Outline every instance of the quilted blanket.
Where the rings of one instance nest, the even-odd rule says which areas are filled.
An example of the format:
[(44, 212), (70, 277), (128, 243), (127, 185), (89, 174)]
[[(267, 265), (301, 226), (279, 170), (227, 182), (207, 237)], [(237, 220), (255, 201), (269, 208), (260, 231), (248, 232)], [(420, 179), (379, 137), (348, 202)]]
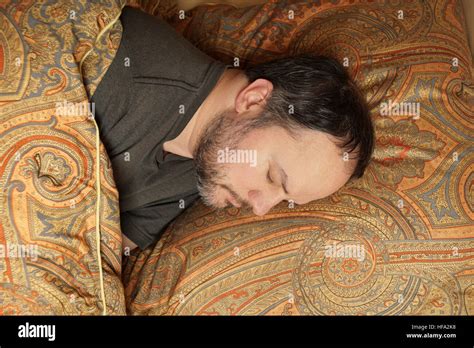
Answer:
[(0, 256), (0, 314), (125, 314), (123, 287), (121, 283), (121, 236), (119, 222), (118, 197), (107, 153), (100, 142), (93, 114), (93, 107), (87, 102), (113, 58), (121, 38), (121, 25), (118, 19), (123, 4), (119, 1), (90, 2), (85, 0), (65, 1), (25, 1), (0, 1), (0, 4)]

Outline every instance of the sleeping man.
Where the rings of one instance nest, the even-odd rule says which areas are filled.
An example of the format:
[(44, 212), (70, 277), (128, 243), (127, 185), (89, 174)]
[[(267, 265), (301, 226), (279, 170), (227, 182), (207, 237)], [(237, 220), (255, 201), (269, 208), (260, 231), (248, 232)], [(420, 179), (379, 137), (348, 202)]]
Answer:
[(331, 195), (351, 179), (362, 176), (371, 156), (374, 140), (373, 127), (365, 100), (342, 66), (335, 60), (320, 56), (302, 56), (282, 58), (241, 70), (213, 59), (197, 49), (161, 20), (126, 6), (120, 19), (123, 26), (123, 35), (116, 56), (91, 99), (95, 104), (95, 114), (102, 140), (112, 163), (114, 177), (119, 194), (121, 227), (124, 238), (124, 247), (144, 249), (159, 239), (168, 224), (200, 197), (209, 206), (220, 209), (230, 205), (251, 209), (255, 215), (263, 215), (281, 201), (303, 204)]

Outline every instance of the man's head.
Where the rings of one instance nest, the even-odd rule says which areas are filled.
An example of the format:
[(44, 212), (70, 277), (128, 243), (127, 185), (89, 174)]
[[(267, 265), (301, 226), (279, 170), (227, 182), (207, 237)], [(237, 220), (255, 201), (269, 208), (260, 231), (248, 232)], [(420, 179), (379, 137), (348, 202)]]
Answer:
[(235, 97), (235, 105), (214, 117), (207, 127), (199, 141), (193, 155), (196, 164), (199, 192), (206, 204), (221, 209), (230, 203), (237, 206), (250, 205), (256, 215), (263, 215), (282, 200), (302, 204), (325, 197), (340, 189), (349, 179), (361, 177), (369, 161), (373, 150), (374, 132), (366, 102), (344, 68), (335, 60), (321, 56), (300, 56), (280, 59), (249, 68), (244, 71), (248, 84)]

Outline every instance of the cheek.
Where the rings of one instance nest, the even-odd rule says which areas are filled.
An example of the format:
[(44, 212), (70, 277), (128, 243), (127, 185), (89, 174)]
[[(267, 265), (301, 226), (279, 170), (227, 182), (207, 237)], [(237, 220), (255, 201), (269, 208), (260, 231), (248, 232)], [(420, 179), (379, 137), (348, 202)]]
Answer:
[(238, 193), (246, 197), (248, 191), (258, 189), (258, 187), (262, 185), (261, 178), (261, 174), (258, 166), (253, 167), (248, 164), (239, 164), (237, 165), (230, 165), (228, 169), (228, 178), (230, 182), (230, 186)]

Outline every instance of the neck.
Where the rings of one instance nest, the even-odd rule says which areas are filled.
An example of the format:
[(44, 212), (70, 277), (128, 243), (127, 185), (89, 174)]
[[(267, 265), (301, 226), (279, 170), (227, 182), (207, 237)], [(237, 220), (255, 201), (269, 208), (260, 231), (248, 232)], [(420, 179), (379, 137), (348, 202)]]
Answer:
[(171, 152), (184, 157), (193, 158), (193, 154), (199, 140), (207, 126), (215, 116), (230, 108), (233, 108), (235, 104), (235, 99), (241, 89), (245, 87), (248, 82), (244, 73), (238, 69), (226, 69), (213, 89), (195, 113), (182, 132), (176, 138), (164, 143), (163, 147), (165, 151)]

